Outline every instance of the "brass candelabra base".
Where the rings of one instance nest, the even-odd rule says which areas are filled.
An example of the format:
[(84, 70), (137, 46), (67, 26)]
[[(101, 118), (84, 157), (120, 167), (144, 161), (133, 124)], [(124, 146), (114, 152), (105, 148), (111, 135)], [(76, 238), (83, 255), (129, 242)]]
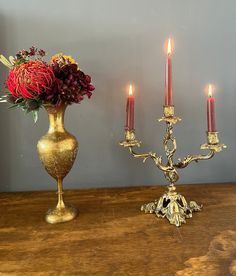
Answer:
[(189, 204), (187, 202), (184, 196), (176, 192), (176, 188), (174, 185), (170, 185), (169, 187), (168, 185), (168, 191), (162, 195), (159, 199), (141, 206), (141, 211), (144, 211), (145, 213), (156, 214), (157, 217), (166, 218), (169, 220), (170, 224), (175, 224), (178, 228), (182, 223), (186, 223), (186, 218), (190, 218), (192, 217), (192, 213), (197, 211), (201, 211), (202, 207), (202, 205), (198, 205), (195, 201), (190, 201)]

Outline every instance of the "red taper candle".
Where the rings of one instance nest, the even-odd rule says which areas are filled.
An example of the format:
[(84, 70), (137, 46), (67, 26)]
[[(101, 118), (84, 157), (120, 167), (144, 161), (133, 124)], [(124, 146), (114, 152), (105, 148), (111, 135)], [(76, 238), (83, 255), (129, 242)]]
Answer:
[(126, 129), (129, 130), (134, 130), (134, 98), (132, 86), (130, 83), (129, 90), (129, 94), (127, 99), (126, 114)]
[(213, 89), (211, 84), (209, 84), (208, 89), (207, 109), (207, 120), (208, 132), (214, 132), (216, 131), (215, 116), (215, 100), (212, 95), (212, 93)]
[(173, 104), (172, 84), (172, 56), (171, 58), (172, 50), (171, 40), (169, 37), (167, 47), (167, 55), (165, 69), (165, 106), (172, 106)]

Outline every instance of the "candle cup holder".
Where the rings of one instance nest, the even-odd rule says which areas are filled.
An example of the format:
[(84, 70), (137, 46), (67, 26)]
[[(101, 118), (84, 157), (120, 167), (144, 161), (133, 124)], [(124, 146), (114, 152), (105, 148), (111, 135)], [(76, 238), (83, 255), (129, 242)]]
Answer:
[(215, 152), (219, 152), (223, 150), (223, 148), (225, 148), (227, 147), (223, 144), (219, 143), (218, 132), (207, 132), (207, 142), (208, 142), (207, 144), (203, 144), (201, 145), (201, 149), (214, 150)]
[(166, 217), (170, 223), (180, 227), (182, 223), (186, 223), (186, 218), (191, 218), (194, 211), (201, 211), (203, 205), (199, 205), (194, 201), (187, 202), (184, 196), (176, 192), (175, 183), (178, 181), (179, 177), (177, 169), (182, 169), (188, 166), (193, 161), (197, 162), (200, 160), (207, 160), (212, 158), (217, 153), (227, 146), (219, 143), (218, 132), (207, 132), (207, 143), (200, 146), (202, 150), (208, 150), (208, 153), (204, 154), (188, 155), (184, 158), (174, 162), (173, 158), (177, 148), (176, 140), (173, 136), (173, 125), (182, 120), (174, 115), (174, 106), (164, 106), (163, 117), (158, 121), (164, 121), (166, 124), (166, 133), (163, 140), (163, 144), (167, 160), (164, 164), (162, 156), (152, 152), (144, 153), (138, 153), (133, 149), (137, 146), (140, 147), (141, 142), (137, 141), (135, 137), (135, 130), (125, 130), (125, 140), (119, 144), (125, 148), (129, 148), (129, 151), (133, 157), (143, 159), (144, 163), (148, 158), (152, 159), (157, 167), (163, 172), (165, 177), (169, 183), (168, 191), (162, 195), (159, 199), (141, 206), (141, 211), (148, 213), (153, 213), (162, 218)]
[(181, 118), (177, 117), (174, 116), (174, 106), (163, 106), (163, 117), (157, 120), (160, 122), (163, 121), (168, 122), (172, 124), (176, 124), (177, 122), (181, 121)]
[(135, 135), (135, 130), (131, 130), (127, 129), (126, 131), (125, 129), (125, 140), (122, 142), (120, 142), (120, 146), (121, 145), (125, 147), (133, 147), (135, 146), (140, 147), (141, 143), (140, 141), (136, 140)]

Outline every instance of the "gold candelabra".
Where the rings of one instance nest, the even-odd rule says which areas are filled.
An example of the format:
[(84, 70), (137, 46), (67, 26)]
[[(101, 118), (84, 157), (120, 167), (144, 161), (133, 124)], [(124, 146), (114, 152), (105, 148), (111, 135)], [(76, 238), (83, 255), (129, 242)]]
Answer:
[(201, 211), (203, 205), (199, 205), (194, 201), (187, 202), (184, 196), (176, 192), (175, 183), (178, 181), (179, 177), (177, 169), (182, 169), (188, 166), (193, 161), (197, 162), (200, 160), (206, 160), (210, 159), (218, 152), (227, 146), (223, 144), (219, 143), (218, 132), (207, 132), (207, 143), (200, 146), (202, 150), (209, 150), (206, 154), (187, 155), (187, 157), (180, 159), (175, 163), (173, 158), (177, 148), (176, 138), (173, 135), (173, 125), (182, 120), (174, 115), (174, 106), (164, 106), (164, 112), (163, 117), (158, 121), (164, 121), (166, 124), (166, 133), (163, 140), (163, 144), (167, 160), (164, 164), (162, 156), (152, 152), (144, 153), (138, 153), (133, 149), (136, 147), (140, 147), (141, 142), (136, 139), (134, 130), (125, 130), (125, 140), (119, 143), (120, 145), (128, 149), (132, 156), (136, 158), (142, 158), (144, 163), (147, 159), (151, 158), (159, 169), (164, 172), (164, 177), (169, 181), (168, 191), (162, 195), (159, 199), (141, 206), (141, 211), (148, 213), (155, 213), (158, 217), (167, 218), (172, 225), (181, 226), (182, 223), (186, 223), (186, 218), (191, 218), (194, 211)]

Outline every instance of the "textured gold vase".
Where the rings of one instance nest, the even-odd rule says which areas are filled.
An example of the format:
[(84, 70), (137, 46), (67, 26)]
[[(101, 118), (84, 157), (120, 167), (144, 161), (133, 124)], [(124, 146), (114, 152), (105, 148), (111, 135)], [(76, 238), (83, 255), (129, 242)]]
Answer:
[(40, 159), (42, 162), (47, 172), (57, 181), (58, 191), (58, 201), (57, 205), (53, 208), (48, 210), (45, 218), (48, 223), (57, 223), (69, 221), (75, 218), (77, 214), (76, 210), (73, 206), (69, 205), (65, 205), (63, 198), (63, 181), (64, 177), (68, 174), (71, 169), (76, 158), (77, 153), (78, 149), (78, 143), (75, 137), (66, 131), (64, 127), (64, 116), (66, 108), (66, 105), (61, 105), (57, 107), (46, 107), (46, 111), (48, 112), (49, 124), (49, 129), (46, 135), (43, 136), (38, 142), (37, 147)]

